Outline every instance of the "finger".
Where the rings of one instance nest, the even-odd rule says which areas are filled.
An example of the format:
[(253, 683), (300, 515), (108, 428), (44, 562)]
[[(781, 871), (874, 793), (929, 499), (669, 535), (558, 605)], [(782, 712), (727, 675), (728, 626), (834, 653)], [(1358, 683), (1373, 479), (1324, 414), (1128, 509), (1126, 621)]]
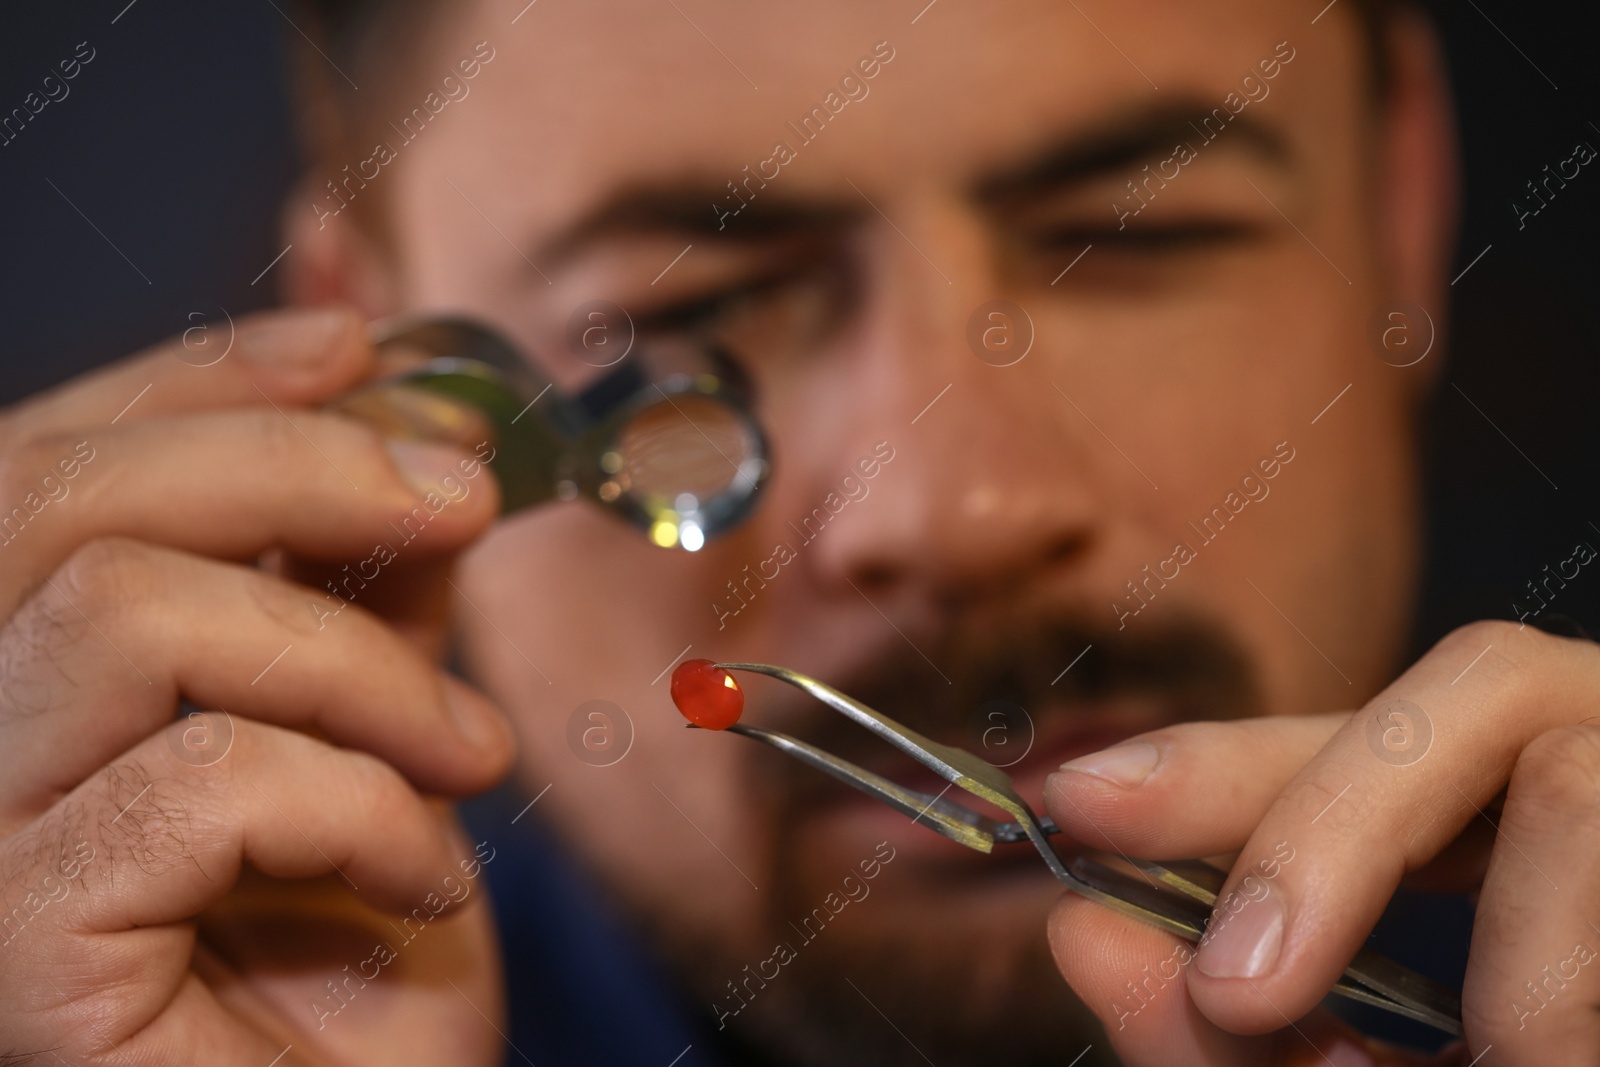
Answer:
[(1499, 833), (1506, 846), (1494, 850), (1477, 909), (1463, 1001), (1466, 1030), (1475, 1054), (1493, 1045), (1495, 1063), (1509, 1066), (1593, 1064), (1600, 1055), (1600, 964), (1596, 963), (1600, 932), (1594, 921), (1593, 903), (1600, 895), (1600, 824), (1595, 783), (1600, 780), (1600, 727), (1582, 724), (1544, 733), (1525, 749), (1515, 764)]
[(333, 876), (368, 903), (390, 914), (410, 913), (465, 856), (440, 817), (392, 766), (366, 753), (339, 748), (297, 732), (240, 718), (227, 757), (203, 766), (184, 761), (166, 734), (184, 729), (181, 722), (139, 744), (85, 782), (17, 837), (25, 840), (62, 839), (80, 830), (96, 854), (85, 869), (82, 895), (58, 920), (66, 929), (110, 934), (187, 921), (224, 896), (246, 863), (269, 878), (300, 879)]
[(1592, 711), (1593, 694), (1600, 685), (1600, 648), (1506, 624), (1482, 623), (1460, 629), (1440, 643), (1339, 731), (1274, 802), (1235, 864), (1218, 907), (1230, 901), (1244, 878), (1286, 842), (1297, 858), (1266, 884), (1266, 894), (1200, 949), (1190, 992), (1210, 1019), (1235, 1032), (1262, 1032), (1310, 1010), (1332, 985), (1369, 934), (1405, 872), (1420, 867), (1443, 849), (1505, 785), (1518, 754), (1535, 736), (1564, 722), (1576, 723)]
[(269, 311), (220, 322), (198, 324), (129, 358), (66, 383), (10, 409), (3, 417), (6, 432), (27, 435), (66, 433), (79, 428), (115, 423), (122, 425), (207, 408), (229, 408), (261, 404), (267, 398), (284, 405), (304, 405), (327, 399), (353, 386), (373, 370), (373, 355), (363, 320), (351, 308), (331, 307)]
[(1153, 927), (1136, 922), (1069, 892), (1058, 901), (1049, 918), (1049, 939), (1056, 962), (1071, 987), (1100, 1020), (1120, 1060), (1131, 1067), (1180, 1063), (1197, 1067), (1312, 1064), (1351, 1067), (1373, 1064), (1373, 1057), (1356, 1034), (1322, 1013), (1310, 1018), (1271, 1036), (1245, 1037), (1224, 1032), (1201, 1014), (1188, 995), (1186, 982), (1193, 968), (1194, 946)]
[[(0, 518), (0, 548), (8, 563), (0, 573), (0, 612), (9, 613), (21, 592), (40, 582), (78, 546), (98, 537), (122, 535), (224, 558), (247, 559), (273, 546), (322, 560), (368, 559), (377, 544), (408, 557), (454, 551), (481, 532), (498, 511), (498, 489), (477, 458), (442, 446), (410, 442), (385, 442), (372, 430), (339, 416), (301, 410), (291, 414), (268, 407), (229, 413), (206, 413), (107, 429), (78, 439), (72, 435), (35, 437), (15, 443), (0, 456), (0, 499), (19, 503)], [(53, 480), (58, 493), (50, 500), (40, 495), (40, 470), (50, 471), (64, 454), (82, 459), (75, 480)]]
[(83, 547), (27, 601), (0, 636), (0, 827), (30, 819), (116, 756), (168, 724), (181, 697), (208, 711), (186, 721), (179, 756), (196, 763), (222, 758), (238, 716), (304, 729), (380, 756), (430, 792), (462, 794), (487, 788), (507, 770), (513, 743), (508, 726), (486, 699), (440, 672), (404, 639), (354, 604), (245, 568), (126, 540), (100, 540)]
[[(21, 999), (46, 977), (68, 975), (75, 990), (120, 990), (113, 1020), (96, 1019), (97, 1036), (120, 1044), (137, 1059), (141, 1041), (152, 1040), (149, 1055), (165, 1041), (239, 1025), (221, 1014), (187, 973), (195, 917), (228, 893), (245, 865), (274, 878), (301, 879), (332, 876), (370, 904), (424, 928), (466, 902), (479, 865), (468, 848), (392, 768), (372, 756), (339, 750), (297, 733), (243, 720), (228, 759), (198, 768), (181, 761), (163, 737), (149, 738), (74, 792), (6, 845), (6, 867), (18, 884), (42, 886), (52, 902), (34, 911), (12, 948), (36, 947), (0, 976), (0, 996)], [(144, 1029), (160, 1014), (168, 1020), (157, 1034)]]
[(1150, 859), (1200, 857), (1235, 851), (1243, 844), (1277, 795), (1350, 717), (1345, 712), (1326, 715), (1284, 717), (1241, 721), (1191, 723), (1155, 731), (1071, 762), (1047, 778), (1044, 797), (1047, 810), (1064, 833), (1095, 847)]

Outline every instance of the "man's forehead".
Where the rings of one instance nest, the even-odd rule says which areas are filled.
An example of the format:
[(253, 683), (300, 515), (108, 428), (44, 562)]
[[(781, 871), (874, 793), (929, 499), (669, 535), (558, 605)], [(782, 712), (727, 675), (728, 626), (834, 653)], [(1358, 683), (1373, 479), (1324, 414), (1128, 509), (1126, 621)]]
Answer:
[(524, 4), (494, 0), (450, 32), (458, 48), (487, 39), (498, 59), (477, 78), (471, 98), (429, 135), (429, 170), (471, 168), (501, 203), (520, 202), (518, 227), (540, 244), (619, 197), (665, 185), (721, 191), (763, 169), (770, 178), (780, 144), (793, 154), (768, 192), (769, 200), (836, 199), (850, 185), (881, 189), (927, 181), (974, 183), (1035, 160), (1056, 145), (1075, 152), (1074, 135), (1091, 141), (1125, 118), (1219, 108), (1283, 41), (1296, 55), (1294, 70), (1270, 83), (1280, 101), (1245, 118), (1262, 146), (1322, 108), (1318, 100), (1356, 96), (1363, 67), (1354, 20), (1324, 18), (1315, 27), (1262, 0), (1196, 6), (1175, 2), (1063, 4), (1016, 1), (973, 6), (938, 0), (930, 6), (829, 3), (774, 7), (668, 0), (600, 5)]

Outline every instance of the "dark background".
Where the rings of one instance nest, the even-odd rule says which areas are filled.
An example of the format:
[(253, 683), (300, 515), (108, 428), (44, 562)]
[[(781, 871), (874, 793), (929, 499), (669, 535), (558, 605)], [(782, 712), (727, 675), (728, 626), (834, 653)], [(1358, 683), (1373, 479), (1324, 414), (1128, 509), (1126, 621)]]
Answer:
[[(187, 327), (192, 311), (209, 318), (270, 304), (275, 296), (273, 271), (251, 283), (284, 247), (277, 235), (277, 205), (297, 168), (282, 71), (285, 16), (266, 0), (224, 5), (185, 0), (27, 5), (0, 18), (0, 114), (8, 113), (85, 39), (97, 51), (63, 101), (48, 105), (0, 155), (0, 403), (8, 403)], [(1416, 641), (1421, 648), (1457, 622), (1509, 616), (1526, 583), (1570, 556), (1578, 540), (1600, 546), (1596, 451), (1599, 436), (1595, 238), (1600, 217), (1600, 161), (1589, 165), (1520, 231), (1509, 203), (1544, 167), (1568, 158), (1580, 139), (1600, 150), (1593, 41), (1586, 7), (1470, 0), (1439, 11), (1459, 104), (1466, 197), (1450, 319), (1451, 353), (1427, 420), (1430, 559)], [(1588, 623), (1600, 622), (1600, 575), (1586, 568), (1549, 607)], [(1395, 934), (1379, 930), (1384, 949), (1402, 954)]]

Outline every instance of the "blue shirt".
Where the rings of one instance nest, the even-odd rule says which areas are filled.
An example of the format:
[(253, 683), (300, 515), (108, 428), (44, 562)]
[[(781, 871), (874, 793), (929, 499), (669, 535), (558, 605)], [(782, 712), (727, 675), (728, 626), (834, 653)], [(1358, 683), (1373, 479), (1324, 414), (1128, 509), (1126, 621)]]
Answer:
[(504, 963), (510, 1019), (505, 1064), (556, 1067), (572, 1064), (638, 1064), (653, 1067), (721, 1067), (731, 1062), (729, 1045), (712, 1027), (709, 1007), (700, 1010), (648, 949), (642, 936), (606, 904), (605, 893), (567, 857), (525, 797), (508, 787), (461, 805), (461, 816), (473, 843), (486, 842), (495, 850), (483, 869), (493, 900)]

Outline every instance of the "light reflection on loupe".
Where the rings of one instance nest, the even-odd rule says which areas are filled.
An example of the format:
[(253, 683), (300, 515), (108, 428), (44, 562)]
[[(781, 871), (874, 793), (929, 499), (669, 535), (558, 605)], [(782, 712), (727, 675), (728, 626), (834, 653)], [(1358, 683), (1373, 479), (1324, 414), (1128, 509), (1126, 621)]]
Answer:
[(765, 437), (750, 408), (748, 391), (736, 366), (718, 351), (686, 341), (638, 346), (608, 374), (575, 396), (560, 394), (499, 334), (465, 319), (424, 319), (377, 328), (374, 340), (383, 355), (406, 366), (399, 374), (351, 393), (333, 406), (377, 426), (385, 435), (447, 442), (471, 452), (486, 445), (494, 451), (489, 463), (501, 485), (504, 512), (582, 495), (629, 520), (660, 547), (697, 551), (710, 539), (742, 521), (754, 506), (770, 470)]
[(707, 515), (723, 501), (736, 500), (757, 492), (765, 470), (761, 437), (749, 419), (736, 409), (706, 396), (688, 393), (641, 408), (622, 428), (613, 451), (602, 456), (602, 468), (616, 467), (612, 479), (599, 488), (603, 500), (607, 493), (632, 493), (636, 504), (652, 517), (648, 533), (651, 540), (662, 547), (679, 547), (692, 552), (703, 546), (710, 526), (719, 532), (727, 522)]

